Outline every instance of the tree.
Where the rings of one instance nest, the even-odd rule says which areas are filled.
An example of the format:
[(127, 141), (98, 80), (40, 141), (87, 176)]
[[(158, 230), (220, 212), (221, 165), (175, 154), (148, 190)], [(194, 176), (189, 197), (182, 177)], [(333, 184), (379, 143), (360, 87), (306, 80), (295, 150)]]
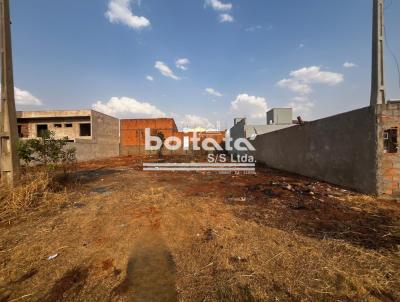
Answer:
[(158, 137), (159, 137), (162, 143), (160, 149), (159, 147), (158, 154), (159, 158), (163, 157), (162, 156), (162, 152), (164, 148), (165, 137), (164, 133), (160, 132), (159, 132), (155, 135)]
[(44, 131), (39, 139), (20, 140), (18, 147), (18, 154), (27, 166), (33, 163), (37, 164), (41, 164), (53, 170), (59, 167), (63, 169), (65, 175), (67, 175), (69, 169), (72, 164), (76, 162), (76, 148), (67, 148), (68, 138), (66, 137), (59, 139), (55, 139), (55, 133), (51, 131)]

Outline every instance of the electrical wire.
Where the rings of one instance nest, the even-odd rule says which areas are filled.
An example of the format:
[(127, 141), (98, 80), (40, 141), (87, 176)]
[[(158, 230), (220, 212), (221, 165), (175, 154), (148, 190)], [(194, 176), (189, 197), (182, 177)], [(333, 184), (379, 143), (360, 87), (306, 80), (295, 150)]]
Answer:
[(384, 30), (385, 42), (386, 46), (389, 51), (395, 62), (396, 63), (399, 83), (398, 82), (400, 88), (400, 66), (399, 61), (396, 55), (390, 46), (389, 42), (388, 41), (386, 29), (386, 26), (384, 26)]

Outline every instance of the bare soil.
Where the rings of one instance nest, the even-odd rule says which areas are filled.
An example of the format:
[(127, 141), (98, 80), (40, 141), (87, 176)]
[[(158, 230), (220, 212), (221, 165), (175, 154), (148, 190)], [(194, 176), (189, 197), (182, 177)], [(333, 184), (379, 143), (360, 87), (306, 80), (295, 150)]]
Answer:
[[(255, 175), (223, 175), (212, 173), (181, 173), (143, 172), (141, 166), (143, 158), (123, 157), (108, 160), (80, 164), (73, 177), (78, 180), (61, 192), (65, 197), (46, 205), (33, 208), (17, 215), (0, 221), (0, 301), (206, 301), (400, 301), (400, 205), (397, 201), (380, 200), (303, 177), (260, 167)], [(167, 158), (172, 161), (185, 159)]]

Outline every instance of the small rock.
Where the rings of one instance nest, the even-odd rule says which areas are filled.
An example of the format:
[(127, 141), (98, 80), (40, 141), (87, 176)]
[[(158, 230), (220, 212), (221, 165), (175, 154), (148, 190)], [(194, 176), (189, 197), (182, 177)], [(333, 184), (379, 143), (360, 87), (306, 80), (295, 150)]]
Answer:
[(304, 204), (304, 203), (300, 201), (297, 201), (289, 205), (290, 208), (294, 210), (306, 210), (307, 208)]
[(294, 190), (292, 185), (288, 184), (284, 184), (283, 183), (282, 188), (287, 190), (292, 191)]
[(245, 258), (238, 256), (233, 256), (235, 257), (230, 257), (229, 260), (230, 263), (244, 263), (249, 261)]
[(276, 193), (271, 189), (268, 189), (264, 191), (265, 192), (263, 193), (269, 197), (276, 197), (280, 195)]

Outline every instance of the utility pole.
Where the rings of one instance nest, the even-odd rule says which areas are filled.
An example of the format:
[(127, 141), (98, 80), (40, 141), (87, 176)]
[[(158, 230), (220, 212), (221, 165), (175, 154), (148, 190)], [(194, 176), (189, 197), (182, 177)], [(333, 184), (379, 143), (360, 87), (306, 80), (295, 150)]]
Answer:
[(0, 135), (0, 163), (1, 181), (14, 187), (16, 181), (20, 174), (20, 165), (17, 150), (18, 135), (14, 90), (13, 70), (12, 57), (11, 34), (11, 26), (10, 15), (9, 0), (0, 0), (0, 38), (1, 60), (1, 112)]
[(386, 102), (385, 84), (384, 77), (384, 43), (385, 39), (384, 16), (384, 0), (373, 0), (373, 31), (372, 44), (372, 72), (371, 95), (371, 101), (370, 105), (373, 107), (380, 104), (385, 104)]

